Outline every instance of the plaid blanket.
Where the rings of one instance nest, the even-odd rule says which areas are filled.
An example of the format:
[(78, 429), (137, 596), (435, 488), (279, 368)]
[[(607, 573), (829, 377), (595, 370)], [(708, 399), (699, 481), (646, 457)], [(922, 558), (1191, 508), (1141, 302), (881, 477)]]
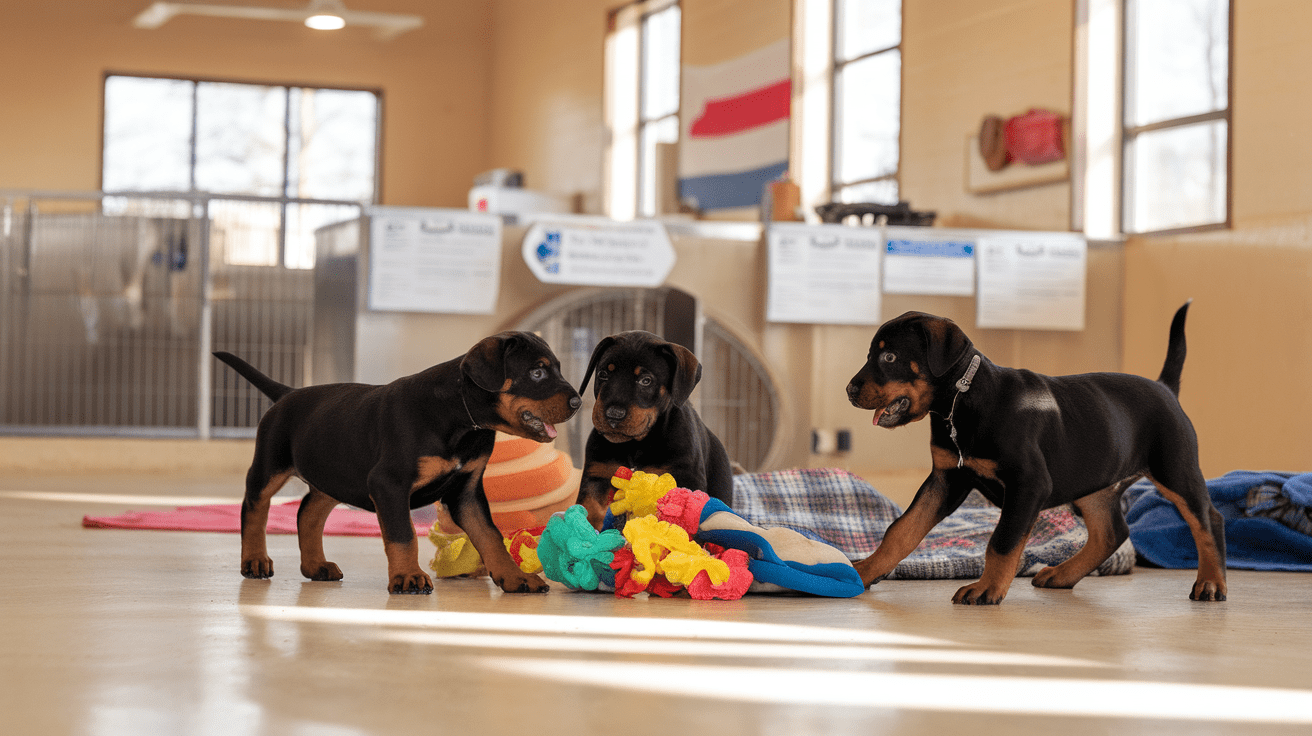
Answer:
[[(767, 527), (786, 527), (839, 548), (853, 561), (865, 558), (877, 547), (889, 525), (903, 512), (901, 508), (857, 476), (835, 468), (788, 470), (735, 476), (734, 511), (756, 525)], [(911, 555), (900, 563), (889, 579), (974, 579), (982, 575), (985, 549), (1001, 511), (974, 491), (963, 506), (937, 526)], [(1061, 563), (1083, 547), (1088, 534), (1081, 519), (1067, 505), (1042, 512), (1027, 545), (1019, 574), (1031, 576), (1044, 567)], [(1135, 561), (1135, 551), (1127, 540), (1093, 575), (1130, 573)]]

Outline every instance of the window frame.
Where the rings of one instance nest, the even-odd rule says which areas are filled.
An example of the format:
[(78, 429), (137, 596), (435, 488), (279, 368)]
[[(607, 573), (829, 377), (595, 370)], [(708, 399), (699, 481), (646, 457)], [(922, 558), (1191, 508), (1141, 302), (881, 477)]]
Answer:
[[(682, 104), (682, 68), (683, 40), (682, 9), (679, 0), (674, 0), (653, 9), (644, 8), (638, 23), (637, 49), (638, 59), (638, 76), (636, 130), (635, 140), (636, 150), (636, 171), (634, 213), (638, 217), (656, 217), (661, 212), (643, 212), (648, 193), (646, 189), (649, 179), (653, 188), (658, 189), (660, 182), (656, 180), (656, 159), (649, 160), (643, 141), (648, 128), (672, 119), (675, 124), (675, 147), (681, 138)], [(645, 108), (646, 93), (650, 82), (647, 72), (646, 33), (650, 19), (657, 15), (675, 10), (679, 13), (676, 60), (676, 79), (677, 101), (673, 111), (656, 117), (648, 117)], [(653, 209), (655, 209), (655, 192), (652, 191)]]
[[(604, 47), (603, 115), (607, 139), (604, 154), (604, 182), (603, 209), (608, 217), (618, 220), (660, 216), (661, 212), (643, 213), (643, 199), (647, 193), (644, 181), (650, 167), (656, 166), (653, 158), (650, 162), (643, 148), (643, 135), (647, 128), (673, 118), (676, 124), (676, 147), (682, 134), (682, 107), (683, 9), (680, 0), (632, 0), (608, 11)], [(654, 117), (646, 117), (644, 99), (647, 88), (647, 61), (644, 46), (648, 19), (674, 7), (679, 9), (678, 53), (678, 102), (674, 112)], [(655, 193), (659, 192), (659, 182), (655, 182)]]
[[(383, 164), (384, 92), (379, 88), (222, 78), (196, 76), (107, 71), (102, 75), (101, 86), (100, 165), (98, 175), (98, 185), (103, 191), (106, 161), (106, 127), (108, 115), (106, 92), (108, 79), (117, 77), (188, 82), (192, 84), (190, 155), (188, 175), (189, 189), (184, 191), (165, 191), (160, 194), (197, 194), (196, 182), (198, 119), (197, 97), (200, 84), (224, 84), (284, 89), (284, 143), (281, 192), (277, 198), (298, 199), (287, 191), (292, 181), (289, 172), (291, 152), (289, 127), (291, 122), (290, 96), (293, 89), (342, 91), (371, 93), (375, 98), (374, 173), (373, 188), (370, 199), (364, 204), (377, 204), (382, 198)], [(248, 196), (243, 193), (234, 196)]]
[[(1131, 66), (1131, 44), (1132, 32), (1129, 5), (1134, 0), (1120, 0), (1119, 59), (1120, 67), (1118, 105), (1119, 149), (1119, 168), (1117, 228), (1121, 236), (1143, 236), (1184, 234), (1228, 229), (1232, 228), (1233, 208), (1233, 155), (1234, 149), (1233, 128), (1235, 49), (1235, 0), (1227, 0), (1227, 89), (1226, 104), (1223, 109), (1157, 121), (1142, 125), (1131, 125), (1128, 120), (1130, 106), (1128, 98), (1132, 91)], [(1154, 230), (1131, 230), (1133, 192), (1130, 150), (1137, 138), (1142, 134), (1185, 127), (1215, 121), (1223, 121), (1226, 133), (1224, 215), (1221, 221)]]
[[(905, 0), (899, 0), (899, 26), (898, 42), (894, 45), (875, 49), (847, 59), (840, 59), (842, 8), (843, 0), (830, 0), (830, 19), (829, 116), (828, 189), (829, 199), (835, 202), (842, 201), (842, 190), (868, 184), (891, 181), (897, 192), (897, 200), (901, 201), (901, 188), (902, 116), (904, 104), (904, 67), (902, 63), (902, 45), (904, 41), (905, 21)], [(840, 83), (844, 68), (858, 62), (894, 51), (898, 54), (899, 63), (898, 128), (898, 148), (897, 165), (891, 173), (847, 181), (840, 180), (840, 121), (839, 117), (841, 104)]]

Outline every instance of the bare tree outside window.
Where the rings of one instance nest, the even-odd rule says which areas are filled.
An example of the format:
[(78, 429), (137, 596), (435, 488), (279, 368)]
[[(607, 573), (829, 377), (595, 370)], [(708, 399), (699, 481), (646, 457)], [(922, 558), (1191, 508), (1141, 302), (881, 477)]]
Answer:
[(832, 185), (835, 201), (897, 204), (899, 197), (901, 82), (901, 0), (835, 0), (833, 120)]
[(657, 164), (657, 143), (678, 143), (679, 134), (681, 22), (681, 9), (677, 4), (643, 17), (641, 39), (639, 142), (638, 169), (638, 214), (645, 216), (656, 216)]
[(1222, 225), (1228, 222), (1229, 179), (1230, 67), (1231, 8), (1228, 0), (1125, 0), (1124, 165), (1124, 230), (1133, 234)]
[[(111, 75), (105, 80), (105, 115), (102, 187), (106, 192), (197, 192), (296, 199), (343, 200), (368, 204), (375, 201), (377, 185), (379, 99), (376, 92)], [(212, 202), (209, 216), (220, 226), (222, 255), (227, 263), (310, 268), (314, 261), (314, 230), (343, 216), (339, 206), (290, 202), (243, 204)]]

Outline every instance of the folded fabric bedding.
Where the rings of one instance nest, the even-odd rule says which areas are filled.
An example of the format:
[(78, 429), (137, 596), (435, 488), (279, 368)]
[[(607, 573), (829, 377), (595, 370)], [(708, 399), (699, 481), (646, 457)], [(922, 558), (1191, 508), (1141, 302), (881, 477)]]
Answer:
[[(786, 527), (833, 545), (854, 561), (867, 557), (880, 543), (888, 526), (902, 513), (902, 509), (859, 477), (837, 468), (787, 470), (735, 476), (734, 511), (749, 521), (762, 527)], [(1001, 512), (975, 491), (962, 506), (930, 532), (918, 548), (897, 566), (889, 579), (974, 579), (982, 575), (985, 549)], [(1063, 563), (1084, 545), (1088, 533), (1082, 521), (1068, 505), (1042, 512), (1027, 545), (1019, 574), (1030, 577), (1043, 567)], [(1135, 551), (1128, 541), (1092, 574), (1102, 575), (1130, 573), (1135, 561)]]
[[(1300, 571), (1312, 571), (1312, 473), (1301, 474), (1254, 471), (1235, 471), (1208, 481), (1207, 486), (1213, 503), (1224, 518), (1228, 567), (1238, 569)], [(1167, 568), (1197, 568), (1197, 553), (1188, 525), (1173, 505), (1158, 492), (1151, 482), (1142, 481), (1131, 486), (1123, 499), (1130, 528), (1130, 539), (1141, 556), (1151, 564)]]
[[(180, 507), (164, 511), (131, 511), (112, 516), (84, 516), (82, 524), (86, 528), (140, 529), (240, 533), (241, 504), (218, 504)], [(376, 514), (358, 509), (339, 507), (330, 512), (323, 534), (330, 536), (382, 536)], [(295, 534), (299, 500), (286, 503), (275, 503), (270, 508), (267, 530), (268, 534)], [(426, 535), (432, 523), (415, 519), (417, 534)]]

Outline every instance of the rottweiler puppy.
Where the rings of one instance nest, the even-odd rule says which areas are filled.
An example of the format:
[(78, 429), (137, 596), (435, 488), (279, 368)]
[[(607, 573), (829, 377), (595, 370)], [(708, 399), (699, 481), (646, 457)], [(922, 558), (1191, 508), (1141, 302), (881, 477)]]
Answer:
[(299, 506), (297, 522), (302, 574), (311, 580), (332, 581), (344, 577), (339, 567), (325, 558), (322, 537), (328, 513), (340, 502), (376, 512), (388, 561), (390, 593), (432, 593), (432, 580), (419, 566), (418, 545), (409, 510), (441, 501), (478, 550), (494, 582), (507, 592), (545, 592), (549, 587), (539, 576), (523, 574), (504, 548), (501, 533), (494, 527), (481, 481), (498, 431), (545, 442), (557, 436), (555, 425), (569, 419), (582, 403), (578, 394), (562, 376), (558, 359), (544, 340), (527, 332), (504, 332), (478, 342), (465, 355), (384, 385), (336, 383), (293, 389), (273, 380), (229, 352), (214, 353), (275, 402), (258, 424), (254, 460), (248, 473), (241, 515), (241, 573), (248, 578), (269, 578), (274, 574), (265, 539), (271, 498), (293, 475), (304, 480), (311, 488)]
[(681, 487), (702, 491), (731, 505), (733, 484), (731, 464), (721, 441), (708, 430), (697, 413), (687, 402), (701, 375), (701, 365), (690, 350), (645, 331), (627, 331), (603, 338), (595, 348), (579, 390), (583, 393), (595, 372), (593, 426), (585, 446), (584, 471), (577, 502), (588, 509), (589, 520), (600, 529), (614, 490), (610, 481), (616, 469), (621, 466), (656, 474), (670, 473)]
[(952, 320), (912, 311), (882, 325), (872, 339), (867, 361), (846, 387), (850, 402), (860, 408), (874, 411), (874, 425), (892, 429), (930, 416), (932, 470), (904, 514), (891, 525), (877, 551), (856, 565), (867, 587), (885, 576), (976, 488), (1001, 509), (999, 522), (989, 541), (981, 580), (961, 588), (952, 599), (960, 604), (997, 604), (1006, 596), (1039, 511), (1073, 502), (1088, 527), (1088, 543), (1066, 562), (1041, 570), (1032, 581), (1036, 587), (1070, 588), (1109, 557), (1129, 535), (1119, 501), (1127, 486), (1145, 476), (1175, 505), (1190, 526), (1199, 557), (1198, 574), (1189, 598), (1201, 601), (1226, 600), (1224, 521), (1212, 504), (1199, 464), (1197, 434), (1177, 399), (1186, 351), (1184, 326), (1188, 302), (1172, 320), (1165, 363), (1157, 381), (1116, 372), (1054, 377), (995, 365), (977, 350)]

